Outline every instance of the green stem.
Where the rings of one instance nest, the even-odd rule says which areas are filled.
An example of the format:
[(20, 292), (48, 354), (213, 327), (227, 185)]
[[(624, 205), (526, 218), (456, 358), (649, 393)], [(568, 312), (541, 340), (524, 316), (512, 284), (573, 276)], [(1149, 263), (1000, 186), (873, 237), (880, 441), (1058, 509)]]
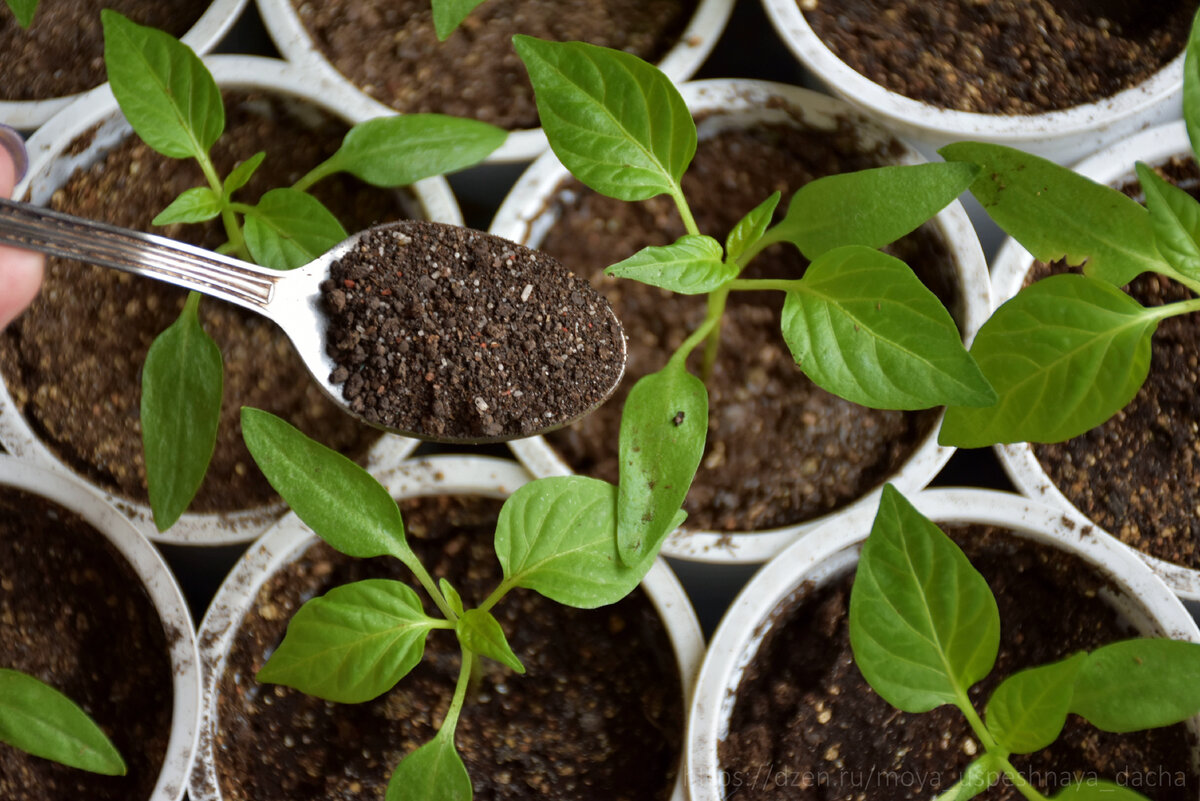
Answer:
[(291, 188), (302, 192), (306, 191), (317, 182), (338, 170), (333, 158), (333, 156), (312, 169), (293, 184)]
[(429, 595), (439, 610), (447, 620), (452, 622), (457, 620), (458, 616), (450, 606), (432, 578), (421, 563), (413, 555), (412, 559), (405, 562)]
[(726, 304), (730, 289), (726, 287), (722, 287), (708, 294), (708, 303), (707, 318), (716, 320), (705, 340), (705, 349), (702, 366), (701, 380), (707, 383), (711, 376), (714, 368), (720, 345), (721, 325)]
[(197, 161), (211, 189), (221, 200), (221, 217), (226, 233), (230, 250), (241, 259), (251, 261), (250, 257), (241, 228), (234, 213), (232, 206), (224, 195), (224, 186), (211, 160), (207, 154), (202, 154)]
[(959, 691), (956, 704), (963, 713), (976, 736), (985, 749), (1003, 759), (1007, 759), (1008, 754), (1000, 748), (977, 713), (965, 691)]
[(802, 279), (735, 279), (726, 285), (730, 290), (739, 291), (749, 291), (776, 290), (785, 292), (794, 291), (802, 286)]
[(699, 236), (700, 232), (693, 215), (680, 187), (678, 185), (672, 190), (671, 195), (679, 212), (686, 230), (690, 235)]
[(1005, 774), (1012, 782), (1019, 792), (1029, 801), (1049, 801), (1048, 797), (1041, 793), (1026, 780), (1009, 761), (1006, 757), (1001, 760), (1001, 766)]
[(454, 694), (443, 722), (436, 736), (449, 738), (453, 744), (454, 733), (466, 696), (472, 672), (474, 657), (471, 651), (463, 650), (461, 667)]
[(778, 242), (786, 240), (773, 235), (773, 230), (767, 230), (763, 236), (748, 247), (737, 261), (739, 267), (743, 267), (751, 261), (767, 247)]
[(669, 363), (678, 363), (681, 368), (690, 354), (709, 334), (719, 321), (720, 318), (715, 318), (710, 316), (685, 340), (670, 358)]
[(1177, 302), (1151, 308), (1147, 310), (1153, 312), (1158, 319), (1164, 319), (1196, 311), (1200, 311), (1200, 298), (1196, 298)]
[(504, 579), (483, 602), (478, 608), (484, 612), (488, 612), (514, 587), (508, 583), (508, 579)]

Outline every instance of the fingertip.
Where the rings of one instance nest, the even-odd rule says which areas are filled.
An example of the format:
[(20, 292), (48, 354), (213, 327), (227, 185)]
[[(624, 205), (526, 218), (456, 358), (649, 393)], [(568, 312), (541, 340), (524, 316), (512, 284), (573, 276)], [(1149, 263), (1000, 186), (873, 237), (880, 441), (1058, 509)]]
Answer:
[(18, 132), (7, 126), (0, 124), (0, 195), (10, 198), (15, 185), (23, 178), (28, 166), (28, 157), (23, 138)]
[(5, 247), (0, 247), (0, 286), (0, 330), (5, 327), (32, 302), (41, 284), (44, 260), (39, 254)]

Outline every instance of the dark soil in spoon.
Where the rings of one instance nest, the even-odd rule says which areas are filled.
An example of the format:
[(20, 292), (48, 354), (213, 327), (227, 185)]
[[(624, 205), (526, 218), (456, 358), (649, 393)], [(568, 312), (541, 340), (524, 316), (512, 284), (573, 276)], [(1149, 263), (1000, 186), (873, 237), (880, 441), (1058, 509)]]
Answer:
[(622, 373), (625, 349), (621, 329), (604, 297), (549, 257), (510, 242), (466, 228), (420, 223), (408, 223), (366, 235), (353, 251), (331, 265), (331, 280), (321, 285), (329, 318), (328, 350), (339, 366), (331, 376), (355, 412), (380, 425), (447, 439), (468, 440), (526, 436), (565, 423), (603, 401)]

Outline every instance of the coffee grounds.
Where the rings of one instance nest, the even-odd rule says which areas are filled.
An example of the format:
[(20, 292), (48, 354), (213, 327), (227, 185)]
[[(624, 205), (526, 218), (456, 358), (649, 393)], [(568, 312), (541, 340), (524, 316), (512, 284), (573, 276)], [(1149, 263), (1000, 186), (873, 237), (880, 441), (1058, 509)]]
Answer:
[[(781, 608), (738, 688), (728, 736), (718, 747), (730, 798), (751, 801), (756, 799), (918, 801), (947, 790), (974, 757), (984, 752), (962, 714), (952, 705), (921, 714), (907, 714), (893, 708), (870, 688), (854, 663), (847, 624), (852, 574), (819, 589), (805, 589), (791, 608)], [(1136, 635), (1104, 599), (1105, 581), (1077, 557), (1014, 537), (1000, 528), (974, 526), (948, 529), (992, 588), (1000, 611), (1001, 641), (995, 669), (968, 692), (976, 709), (981, 710), (1000, 681), (1018, 671)], [(1104, 778), (1150, 794), (1157, 801), (1184, 801), (1195, 796), (1200, 783), (1190, 756), (1194, 739), (1184, 724), (1132, 734), (1102, 733), (1078, 716), (1070, 715), (1058, 741), (1038, 753), (1011, 757), (1012, 764), (1041, 791), (1051, 796), (1075, 778)], [(1019, 801), (1023, 796), (1006, 780), (977, 797), (989, 801)]]
[(329, 379), (342, 387), (352, 410), (377, 424), (447, 440), (475, 440), (530, 435), (562, 424), (601, 402), (621, 376), (625, 347), (621, 328), (604, 298), (552, 259), (514, 243), (465, 228), (414, 222), (370, 233), (351, 252), (331, 265), (331, 279), (321, 285), (329, 322), (327, 350), (339, 366)]
[(93, 718), (118, 749), (129, 770), (125, 777), (108, 777), (69, 768), (0, 744), (0, 798), (16, 801), (65, 801), (84, 798), (97, 801), (144, 801), (150, 797), (164, 762), (172, 722), (173, 676), (164, 627), (139, 578), (121, 554), (80, 516), (36, 495), (4, 487), (0, 492), (0, 666), (28, 673), (64, 693)]
[(824, 43), (849, 66), (889, 90), (942, 108), (993, 114), (1036, 114), (1098, 101), (1145, 81), (1183, 50), (1199, 0), (1023, 0), (797, 0), (807, 20)]
[[(669, 639), (651, 603), (640, 589), (616, 604), (591, 611), (560, 606), (531, 591), (518, 589), (509, 594), (493, 611), (527, 673), (521, 676), (486, 658), (464, 704), (455, 739), (473, 784), (475, 801), (665, 801), (670, 798), (679, 766), (683, 733), (683, 692)], [(218, 778), (225, 801), (383, 801), (387, 781), (401, 758), (432, 738), (450, 705), (461, 660), (453, 632), (433, 631), (420, 664), (384, 696), (362, 704), (332, 704), (283, 686), (258, 684), (253, 678), (282, 639), (287, 622), (303, 602), (343, 583), (370, 578), (401, 579), (426, 596), (410, 573), (395, 559), (352, 560), (320, 544), (267, 580), (242, 622), (219, 683), (215, 753)], [(468, 606), (480, 603), (502, 578), (491, 543), (501, 501), (466, 497), (440, 497), (401, 501), (409, 542), (434, 577), (447, 577)]]

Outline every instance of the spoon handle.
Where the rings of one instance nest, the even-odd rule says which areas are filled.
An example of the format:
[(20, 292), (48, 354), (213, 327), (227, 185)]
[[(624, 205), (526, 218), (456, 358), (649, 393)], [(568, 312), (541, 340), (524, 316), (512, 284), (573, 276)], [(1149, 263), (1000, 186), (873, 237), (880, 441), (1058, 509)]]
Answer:
[(165, 238), (76, 217), (29, 204), (0, 198), (0, 243), (64, 258), (72, 259), (152, 278), (227, 301), (263, 313), (271, 299), (279, 274), (233, 258)]

